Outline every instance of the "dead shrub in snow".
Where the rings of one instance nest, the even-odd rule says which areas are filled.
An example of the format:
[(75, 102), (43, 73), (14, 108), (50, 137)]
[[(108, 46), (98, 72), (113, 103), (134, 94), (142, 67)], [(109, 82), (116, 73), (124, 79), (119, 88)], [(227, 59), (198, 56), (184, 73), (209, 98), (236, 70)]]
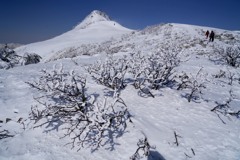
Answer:
[(179, 51), (175, 50), (175, 48), (171, 50), (166, 48), (161, 48), (157, 53), (153, 53), (149, 55), (144, 56), (140, 53), (132, 54), (129, 61), (129, 72), (132, 76), (134, 83), (135, 88), (140, 88), (140, 86), (144, 86), (150, 89), (158, 90), (159, 89), (164, 86), (165, 86), (169, 85), (172, 81), (174, 77), (174, 73), (175, 73), (174, 69), (179, 65), (180, 61), (179, 56), (178, 58)]
[(21, 57), (17, 55), (15, 51), (14, 50), (9, 48), (8, 45), (5, 45), (5, 47), (0, 49), (0, 69), (4, 68), (5, 69), (13, 68), (14, 67), (18, 64)]
[(168, 85), (172, 82), (174, 77), (173, 74), (175, 73), (174, 68), (177, 67), (180, 62), (179, 58), (177, 56), (178, 53), (161, 51), (162, 52), (155, 53), (145, 56), (143, 56), (140, 52), (135, 54), (131, 54), (131, 56), (129, 59), (129, 67), (128, 72), (131, 76), (131, 81), (133, 82), (133, 86), (137, 89), (139, 89), (142, 93), (152, 96), (150, 97), (154, 97), (154, 96), (151, 92), (151, 90), (156, 90), (160, 89), (160, 88)]
[(25, 53), (24, 56), (20, 56), (16, 54), (16, 52), (12, 49), (11, 49), (6, 45), (5, 47), (0, 49), (0, 69), (7, 69), (12, 68), (16, 66), (32, 64), (40, 62), (41, 57), (38, 55), (34, 53)]
[(86, 66), (86, 70), (90, 73), (92, 77), (96, 82), (112, 89), (115, 90), (115, 89), (120, 90), (125, 88), (126, 86), (125, 76), (128, 67), (127, 62), (125, 58), (114, 59), (112, 56), (108, 56), (107, 60), (105, 62), (99, 61), (96, 63), (87, 67)]
[(233, 47), (228, 47), (225, 49), (221, 48), (217, 49), (215, 49), (215, 53), (216, 57), (215, 58), (216, 60), (224, 62), (233, 67), (239, 67), (240, 65), (240, 47), (238, 46), (231, 46)]
[(183, 73), (183, 74), (178, 76), (178, 78), (176, 78), (177, 83), (178, 81), (178, 86), (177, 90), (181, 90), (184, 89), (189, 90), (190, 94), (189, 92), (186, 96), (189, 103), (192, 100), (197, 98), (201, 93), (202, 95), (202, 91), (205, 87), (204, 82), (205, 84), (205, 78), (203, 78), (207, 75), (201, 73), (202, 69), (202, 67), (197, 73), (195, 76), (191, 74), (187, 75), (189, 74)]
[(235, 108), (235, 111), (231, 105), (230, 104), (234, 101), (232, 100), (236, 99), (234, 95), (233, 94), (232, 90), (230, 90), (229, 93), (230, 97), (225, 101), (223, 103), (215, 102), (217, 105), (212, 109), (211, 110), (212, 112), (219, 113), (226, 116), (229, 115), (234, 116), (238, 118), (240, 117), (240, 110), (236, 110)]
[(123, 100), (116, 94), (113, 98), (105, 99), (100, 103), (94, 103), (95, 101), (94, 97), (87, 94), (86, 91), (86, 79), (78, 76), (73, 72), (64, 72), (62, 68), (58, 70), (54, 70), (50, 72), (43, 70), (39, 81), (33, 83), (27, 82), (30, 86), (39, 90), (43, 95), (39, 98), (35, 98), (41, 105), (32, 106), (29, 118), (35, 122), (37, 127), (46, 125), (55, 127), (63, 126), (64, 133), (63, 137), (70, 137), (72, 141), (67, 144), (71, 144), (73, 148), (77, 146), (80, 149), (85, 146), (89, 146), (96, 150), (97, 148), (107, 144), (114, 145), (114, 138), (122, 135), (127, 127), (127, 122), (130, 121), (131, 116)]
[(39, 63), (42, 58), (42, 57), (37, 54), (33, 53), (25, 53), (23, 57), (22, 56), (23, 62), (21, 62), (25, 65), (34, 64)]
[(14, 136), (10, 134), (8, 130), (4, 130), (0, 131), (0, 140), (11, 137), (12, 137)]
[[(139, 160), (144, 157), (148, 157), (150, 159), (154, 159), (151, 154), (151, 153), (150, 149), (154, 149), (156, 148), (155, 146), (151, 146), (149, 142), (148, 141), (147, 137), (145, 136), (144, 138), (140, 139), (139, 140), (137, 144), (138, 147), (135, 152), (130, 158), (132, 160)], [(157, 159), (161, 157), (155, 157), (154, 155), (155, 159), (157, 158)]]
[(239, 76), (233, 72), (228, 69), (227, 71), (222, 70), (220, 69), (219, 73), (218, 73), (212, 76), (215, 78), (216, 78), (226, 81), (227, 84), (229, 85), (233, 85), (234, 80), (235, 81), (239, 81)]
[(139, 52), (137, 53), (130, 54), (129, 61), (129, 65), (128, 69), (129, 68), (128, 72), (132, 75), (133, 85), (136, 89), (140, 88), (140, 86), (144, 84), (145, 80), (144, 70), (146, 67), (147, 62), (146, 61), (146, 57), (144, 56)]
[[(140, 89), (140, 92), (154, 97), (150, 90), (157, 90), (164, 86), (168, 85), (172, 82), (174, 77), (173, 74), (175, 73), (174, 69), (179, 65), (180, 61), (178, 56), (178, 52), (173, 49), (169, 50), (165, 48), (156, 53), (151, 54), (146, 56), (144, 56), (139, 52), (135, 54), (130, 54), (130, 57), (125, 56), (122, 58), (114, 58), (110, 55), (105, 62), (103, 61), (99, 61), (96, 63), (85, 68), (91, 75), (96, 82), (112, 89), (123, 90), (128, 84), (132, 84), (136, 89)], [(128, 75), (128, 77), (125, 76)]]
[(174, 50), (175, 49), (170, 50), (165, 48), (166, 49), (161, 49), (161, 51), (151, 55), (150, 56), (148, 59), (148, 64), (146, 68), (145, 69), (146, 78), (150, 85), (150, 89), (151, 88), (156, 90), (163, 86), (167, 86), (170, 82), (171, 83), (174, 77), (173, 75), (175, 71), (174, 72), (174, 68), (178, 66), (180, 62), (180, 60), (178, 56), (179, 52)]
[(226, 72), (220, 69), (219, 73), (218, 73), (212, 76), (215, 78), (226, 78)]

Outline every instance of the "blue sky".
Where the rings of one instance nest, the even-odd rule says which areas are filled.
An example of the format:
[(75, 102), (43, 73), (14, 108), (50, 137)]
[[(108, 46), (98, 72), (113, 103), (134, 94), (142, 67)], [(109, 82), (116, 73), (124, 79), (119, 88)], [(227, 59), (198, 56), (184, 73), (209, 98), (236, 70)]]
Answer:
[(0, 0), (0, 43), (8, 43), (12, 42), (19, 43), (28, 43), (45, 40), (61, 34), (72, 29), (76, 24), (80, 22), (93, 10), (100, 10), (106, 13), (114, 20), (126, 27), (133, 29), (142, 29), (147, 26), (162, 23), (169, 23), (167, 22), (190, 24), (220, 28), (230, 30), (240, 30), (240, 0)]

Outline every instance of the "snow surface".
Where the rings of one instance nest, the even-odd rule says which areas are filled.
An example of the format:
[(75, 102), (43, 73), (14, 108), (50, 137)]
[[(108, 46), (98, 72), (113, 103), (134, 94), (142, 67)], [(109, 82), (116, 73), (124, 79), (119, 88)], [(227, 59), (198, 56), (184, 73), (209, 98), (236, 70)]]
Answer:
[[(154, 92), (155, 98), (139, 96), (137, 91), (131, 85), (122, 91), (121, 96), (133, 115), (132, 122), (127, 128), (127, 132), (117, 139), (113, 149), (108, 149), (109, 146), (105, 146), (94, 152), (89, 148), (84, 148), (77, 152), (77, 148), (71, 149), (71, 146), (64, 146), (71, 140), (67, 137), (61, 140), (63, 133), (60, 126), (51, 130), (51, 127), (32, 128), (34, 125), (28, 119), (28, 115), (32, 106), (38, 103), (32, 98), (38, 96), (38, 92), (24, 82), (34, 81), (40, 77), (39, 70), (44, 69), (51, 70), (55, 64), (57, 66), (63, 65), (65, 70), (75, 70), (78, 74), (87, 76), (87, 92), (98, 95), (98, 101), (109, 93), (109, 89), (94, 82), (89, 74), (84, 70), (84, 66), (95, 63), (98, 60), (104, 60), (106, 56), (105, 52), (90, 56), (80, 56), (73, 58), (65, 58), (54, 61), (13, 68), (8, 70), (0, 70), (0, 120), (4, 121), (0, 124), (4, 129), (8, 129), (15, 137), (0, 140), (0, 159), (3, 160), (51, 160), (55, 159), (60, 160), (97, 160), (101, 159), (110, 160), (114, 159), (119, 160), (127, 160), (136, 151), (138, 139), (143, 137), (143, 133), (147, 136), (150, 144), (156, 146), (155, 154), (161, 159), (172, 160), (183, 160), (187, 159), (206, 160), (240, 160), (240, 119), (229, 115), (216, 114), (210, 110), (216, 106), (215, 101), (222, 102), (227, 101), (231, 88), (236, 97), (232, 105), (235, 109), (240, 110), (240, 83), (236, 79), (231, 86), (226, 79), (219, 79), (213, 78), (220, 70), (229, 71), (239, 77), (240, 72), (239, 68), (233, 68), (223, 64), (217, 64), (209, 60), (208, 55), (202, 53), (212, 53), (214, 49), (220, 46), (225, 47), (231, 45), (227, 38), (217, 39), (210, 44), (204, 35), (204, 31), (209, 30), (214, 30), (217, 34), (222, 36), (232, 34), (237, 40), (236, 44), (239, 44), (240, 37), (239, 33), (212, 28), (179, 24), (168, 24), (152, 26), (132, 34), (129, 29), (122, 27), (115, 22), (109, 21), (106, 16), (96, 23), (91, 23), (84, 29), (77, 27), (70, 31), (53, 39), (24, 46), (17, 49), (19, 53), (27, 51), (30, 52), (35, 52), (43, 56), (46, 60), (53, 56), (56, 50), (64, 49), (64, 47), (79, 45), (78, 43), (92, 43), (107, 40), (112, 37), (121, 36), (125, 33), (131, 33), (120, 41), (116, 40), (112, 45), (119, 46), (117, 45), (125, 46), (117, 53), (113, 55), (117, 57), (140, 51), (144, 54), (158, 52), (161, 45), (165, 42), (183, 46), (184, 51), (180, 54), (182, 61), (176, 71), (180, 73), (183, 71), (195, 75), (201, 68), (206, 80), (206, 87), (203, 91), (201, 98), (189, 103), (184, 96), (184, 91), (179, 91), (174, 88), (166, 87)], [(178, 138), (179, 146), (176, 146), (175, 142), (174, 131), (181, 137)], [(23, 117), (25, 125), (25, 129), (17, 121)], [(7, 118), (13, 119), (10, 122), (6, 123)], [(90, 21), (85, 19), (84, 23)], [(95, 15), (98, 12), (91, 12)], [(130, 46), (134, 44), (134, 48)]]

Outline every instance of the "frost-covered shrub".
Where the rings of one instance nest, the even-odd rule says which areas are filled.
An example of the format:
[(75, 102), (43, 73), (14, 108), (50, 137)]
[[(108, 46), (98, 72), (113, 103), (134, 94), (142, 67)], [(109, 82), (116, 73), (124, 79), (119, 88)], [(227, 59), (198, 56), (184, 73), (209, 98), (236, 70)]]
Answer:
[(10, 68), (9, 63), (6, 62), (1, 60), (0, 58), (0, 69), (9, 69)]
[(127, 62), (125, 58), (114, 59), (112, 56), (108, 56), (108, 57), (105, 62), (99, 61), (98, 61), (94, 64), (87, 67), (86, 68), (86, 69), (91, 75), (94, 80), (98, 83), (115, 90), (115, 89), (120, 90), (125, 88), (126, 86), (125, 75), (127, 71), (128, 66)]
[(162, 30), (163, 32), (164, 28), (169, 27), (168, 24), (161, 23), (163, 24), (151, 25), (153, 26), (148, 26), (142, 30), (141, 29), (140, 34), (144, 35), (149, 34), (153, 34), (158, 35)]
[(108, 54), (112, 54), (117, 53), (123, 48), (122, 44), (121, 46), (115, 46), (110, 48), (109, 46), (108, 50), (106, 50), (107, 55)]
[[(156, 148), (155, 146), (151, 146), (149, 142), (148, 141), (147, 137), (145, 136), (144, 138), (140, 139), (139, 140), (137, 144), (138, 147), (135, 152), (130, 158), (132, 160), (139, 160), (143, 158), (144, 157), (148, 157), (148, 159), (154, 159), (151, 154), (150, 149), (154, 149)], [(159, 157), (154, 157), (157, 158), (161, 158)]]
[[(57, 51), (56, 54), (49, 60), (55, 60), (63, 58), (71, 58), (83, 55), (92, 56), (92, 55), (101, 53), (112, 54), (117, 53), (121, 51), (124, 51), (125, 48), (128, 47), (126, 43), (125, 47), (124, 45), (119, 45), (116, 40), (113, 39), (113, 41), (107, 41), (100, 43), (82, 44), (81, 45), (67, 48)], [(134, 45), (133, 46), (134, 48)]]
[(105, 62), (103, 61), (99, 61), (92, 65), (85, 68), (91, 75), (96, 82), (103, 85), (115, 90), (115, 89), (120, 90), (125, 88), (127, 84), (132, 84), (135, 88), (140, 90), (144, 94), (154, 97), (150, 90), (157, 90), (164, 86), (166, 86), (173, 82), (174, 74), (175, 73), (174, 69), (179, 65), (180, 61), (177, 50), (172, 49), (163, 49), (158, 52), (147, 55), (142, 55), (140, 52), (136, 53), (130, 54), (130, 56), (125, 56), (121, 58), (114, 58), (111, 56), (108, 57)]
[(10, 134), (8, 130), (0, 130), (0, 140), (3, 139), (11, 137), (12, 137), (14, 136)]
[(219, 113), (226, 116), (229, 115), (234, 116), (238, 118), (240, 118), (240, 108), (239, 106), (235, 107), (232, 106), (234, 105), (232, 105), (235, 99), (236, 100), (237, 100), (231, 89), (229, 92), (229, 96), (230, 95), (228, 99), (223, 102), (219, 103), (221, 102), (216, 102), (215, 101), (216, 105), (213, 109), (211, 109), (212, 112)]
[(130, 54), (129, 61), (129, 67), (128, 71), (131, 76), (133, 82), (133, 86), (137, 89), (138, 89), (143, 85), (145, 81), (144, 68), (146, 67), (145, 65), (147, 64), (145, 56), (144, 56), (139, 52), (137, 53)]
[(20, 57), (16, 54), (14, 50), (10, 49), (7, 45), (5, 47), (0, 49), (0, 68), (8, 69), (14, 67), (17, 63), (18, 65), (19, 61)]
[[(9, 130), (2, 128), (2, 125), (0, 125), (0, 140), (7, 138), (9, 138), (14, 136), (12, 133), (11, 134)], [(1, 121), (0, 119), (0, 123), (3, 123), (2, 119)], [(7, 123), (7, 122), (6, 121), (6, 123)]]
[[(20, 123), (24, 125), (25, 124), (21, 121), (22, 119), (22, 118), (17, 121), (17, 123), (10, 118), (6, 118), (5, 120), (0, 119), (0, 140), (2, 140), (8, 138), (14, 137), (16, 134), (18, 128), (19, 130), (20, 126), (19, 123), (20, 125)], [(13, 124), (14, 122), (16, 125), (15, 124), (13, 128)], [(12, 123), (12, 124), (9, 125), (9, 123)], [(23, 129), (25, 129), (24, 127)]]
[(235, 48), (229, 47), (227, 47), (225, 52), (225, 56), (224, 57), (228, 64), (234, 67), (239, 67), (240, 63), (240, 47)]
[(178, 54), (179, 52), (172, 50), (168, 50), (162, 49), (158, 51), (160, 52), (149, 54), (151, 55), (143, 55), (140, 53), (132, 54), (129, 61), (130, 61), (129, 66), (129, 72), (132, 76), (133, 84), (136, 89), (141, 88), (141, 86), (145, 86), (143, 87), (146, 88), (157, 90), (164, 86), (165, 86), (169, 85), (174, 77), (173, 74), (175, 73), (174, 69), (179, 65), (180, 61)]
[(226, 72), (220, 69), (219, 73), (218, 73), (212, 76), (215, 78), (226, 78)]
[(22, 64), (26, 65), (39, 63), (42, 58), (42, 57), (35, 53), (25, 53), (23, 57), (22, 56), (23, 61)]
[(236, 43), (237, 43), (237, 37), (235, 37), (232, 33), (225, 31), (221, 33), (216, 35), (216, 39), (220, 39), (218, 40), (225, 42), (227, 44), (232, 44), (232, 45)]
[(150, 55), (150, 56), (148, 59), (148, 65), (146, 69), (145, 69), (148, 82), (152, 85), (149, 86), (153, 89), (159, 89), (160, 87), (168, 85), (172, 80), (175, 77), (171, 75), (173, 75), (175, 71), (174, 72), (174, 68), (178, 66), (180, 62), (179, 58), (178, 57), (178, 52), (176, 52), (172, 50), (162, 50), (158, 52), (158, 53)]
[(1, 60), (9, 63), (13, 58), (14, 60), (15, 55), (16, 55), (14, 51), (15, 50), (13, 50), (9, 48), (8, 48), (7, 44), (4, 48), (1, 48), (0, 53), (0, 58)]
[(91, 44), (81, 44), (80, 46), (76, 46), (70, 47), (57, 51), (55, 55), (53, 57), (52, 56), (50, 60), (55, 60), (63, 58), (71, 58), (83, 55), (87, 55), (90, 56), (100, 52), (101, 54), (102, 50), (102, 49), (99, 44), (94, 44), (95, 43)]
[(181, 90), (185, 89), (189, 91), (190, 92), (186, 94), (188, 101), (189, 102), (194, 99), (198, 98), (202, 92), (203, 89), (206, 88), (205, 85), (206, 79), (205, 81), (206, 74), (204, 74), (200, 71), (202, 71), (202, 68), (201, 68), (196, 75), (188, 74), (183, 72), (181, 75), (178, 75), (178, 78), (174, 79), (177, 81), (178, 85), (178, 86), (177, 90)]
[(36, 99), (40, 105), (32, 106), (29, 118), (34, 121), (37, 127), (45, 125), (56, 127), (63, 126), (64, 133), (63, 137), (69, 137), (72, 139), (69, 143), (73, 148), (77, 146), (80, 149), (85, 146), (89, 146), (93, 149), (109, 144), (114, 145), (114, 138), (122, 135), (127, 126), (127, 122), (130, 121), (131, 116), (123, 100), (116, 94), (111, 98), (106, 98), (102, 101), (97, 103), (93, 95), (88, 95), (86, 89), (86, 79), (76, 75), (73, 71), (69, 73), (60, 68), (61, 69), (50, 71), (43, 70), (42, 75), (38, 81), (33, 83), (27, 82), (31, 87), (38, 89), (42, 93), (41, 97)]
[(11, 49), (6, 45), (5, 47), (0, 49), (0, 69), (7, 69), (12, 68), (16, 66), (32, 64), (39, 63), (41, 58), (40, 56), (34, 53), (25, 53), (24, 56), (21, 56), (17, 55), (15, 51)]
[(239, 81), (239, 79), (240, 77), (236, 74), (235, 73), (230, 71), (229, 69), (226, 71), (220, 69), (220, 71), (216, 74), (212, 76), (215, 78), (217, 78), (224, 82), (224, 80), (227, 84), (232, 85), (234, 81)]
[(239, 67), (240, 65), (240, 47), (238, 46), (233, 46), (231, 47), (226, 47), (226, 49), (221, 48), (217, 49), (215, 49), (215, 53), (216, 55), (215, 60), (224, 62), (233, 67)]
[(73, 71), (69, 72), (64, 71), (62, 66), (58, 69), (54, 67), (53, 71), (41, 70), (41, 77), (37, 80), (39, 81), (31, 82), (25, 82), (28, 84), (32, 87), (37, 89), (44, 95), (45, 95), (46, 100), (53, 102), (55, 104), (62, 106), (68, 106), (70, 111), (77, 108), (81, 110), (84, 110), (90, 107), (90, 105), (87, 101), (89, 97), (86, 93), (86, 79), (83, 77), (76, 75), (77, 74)]

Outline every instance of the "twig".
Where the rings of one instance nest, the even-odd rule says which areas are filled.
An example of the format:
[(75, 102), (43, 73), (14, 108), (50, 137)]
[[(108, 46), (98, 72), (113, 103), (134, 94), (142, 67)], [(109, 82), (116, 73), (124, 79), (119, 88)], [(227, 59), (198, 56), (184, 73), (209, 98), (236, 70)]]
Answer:
[(236, 112), (231, 112), (227, 113), (230, 114), (232, 116), (236, 116), (236, 117), (240, 116), (240, 110)]
[(178, 147), (179, 144), (178, 139), (178, 136), (180, 138), (182, 137), (178, 135), (177, 136), (176, 131), (174, 131), (175, 140), (174, 145), (175, 143)]
[(184, 153), (187, 158), (193, 158), (191, 157), (185, 153)]
[(191, 150), (194, 156), (195, 156), (195, 153), (192, 147)]
[(218, 116), (220, 115), (216, 113), (219, 118), (222, 122), (224, 124), (226, 124), (226, 122), (224, 122), (220, 116)]

